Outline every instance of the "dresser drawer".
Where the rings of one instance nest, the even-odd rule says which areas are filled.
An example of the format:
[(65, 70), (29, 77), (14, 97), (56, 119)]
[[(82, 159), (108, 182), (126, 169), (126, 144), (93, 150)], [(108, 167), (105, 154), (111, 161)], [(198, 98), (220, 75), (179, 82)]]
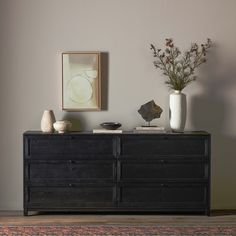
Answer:
[(176, 184), (124, 184), (120, 185), (118, 193), (119, 193), (119, 206), (125, 207), (129, 206), (130, 207), (148, 207), (153, 208), (157, 207), (169, 208), (174, 207), (179, 207), (184, 209), (197, 207), (205, 207), (207, 202), (207, 189), (205, 185), (197, 184)]
[(120, 154), (126, 156), (126, 158), (142, 158), (149, 155), (153, 155), (158, 156), (162, 155), (175, 156), (175, 157), (180, 156), (204, 156), (208, 155), (209, 150), (206, 148), (207, 146), (208, 139), (204, 137), (182, 136), (177, 138), (173, 135), (167, 136), (144, 135), (146, 136), (140, 135), (131, 135), (129, 136), (125, 136), (121, 138), (121, 150)]
[(114, 158), (114, 153), (113, 149), (114, 145), (114, 141), (112, 136), (100, 136), (86, 135), (82, 137), (78, 136), (68, 135), (64, 136), (56, 135), (53, 136), (48, 135), (36, 137), (32, 136), (28, 136), (25, 145), (25, 151), (26, 157), (30, 158), (47, 159), (51, 157), (62, 158), (84, 158), (86, 155), (86, 158), (92, 157), (103, 158)]
[(50, 208), (48, 209), (57, 208), (64, 209), (62, 208), (90, 207), (109, 207), (114, 206), (115, 202), (115, 187), (112, 185), (91, 185), (85, 184), (87, 185), (79, 185), (68, 187), (52, 187), (54, 186), (46, 187), (30, 187), (28, 191), (28, 203), (30, 207), (45, 208)]
[(73, 182), (114, 182), (116, 179), (116, 161), (96, 161), (92, 160), (84, 161), (78, 161), (70, 160), (68, 161), (39, 161), (29, 162), (28, 167), (29, 179), (31, 183), (59, 183), (66, 182), (64, 183)]
[(208, 165), (201, 161), (191, 161), (183, 160), (185, 161), (175, 160), (162, 160), (156, 161), (152, 160), (148, 161), (141, 161), (137, 160), (133, 161), (129, 160), (127, 161), (121, 160), (118, 164), (118, 177), (120, 181), (154, 182), (163, 180), (190, 181), (197, 180), (195, 181), (203, 180), (208, 178)]

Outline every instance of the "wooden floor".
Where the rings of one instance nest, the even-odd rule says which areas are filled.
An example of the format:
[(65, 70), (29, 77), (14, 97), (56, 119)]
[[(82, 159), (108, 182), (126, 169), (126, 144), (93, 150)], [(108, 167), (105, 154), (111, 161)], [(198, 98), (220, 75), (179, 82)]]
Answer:
[(34, 214), (30, 216), (24, 217), (22, 212), (10, 211), (12, 212), (5, 212), (1, 211), (0, 214), (0, 225), (50, 225), (54, 224), (73, 225), (81, 224), (92, 225), (104, 224), (109, 225), (170, 225), (188, 226), (192, 225), (197, 226), (214, 226), (219, 225), (221, 226), (232, 225), (236, 226), (236, 212), (228, 213), (230, 212), (217, 212), (213, 213), (210, 217), (206, 216), (194, 215), (158, 215), (154, 214), (150, 215), (146, 214), (115, 214), (117, 215), (111, 214)]

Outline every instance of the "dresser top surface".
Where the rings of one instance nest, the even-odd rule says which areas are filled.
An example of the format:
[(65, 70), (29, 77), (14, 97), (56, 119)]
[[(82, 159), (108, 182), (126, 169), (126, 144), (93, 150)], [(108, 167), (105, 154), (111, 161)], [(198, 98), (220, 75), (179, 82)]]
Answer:
[(52, 133), (44, 133), (41, 131), (27, 131), (23, 133), (25, 134), (23, 135), (44, 135), (57, 136), (76, 135), (99, 135), (116, 135), (120, 136), (125, 135), (157, 135), (161, 136), (165, 135), (170, 136), (185, 136), (191, 135), (195, 136), (199, 135), (200, 136), (204, 135), (208, 136), (211, 134), (205, 131), (188, 131), (181, 133), (177, 133), (169, 131), (168, 131), (164, 133), (135, 133), (132, 131), (123, 131), (123, 133), (94, 133), (91, 131), (74, 131), (63, 133), (54, 132)]

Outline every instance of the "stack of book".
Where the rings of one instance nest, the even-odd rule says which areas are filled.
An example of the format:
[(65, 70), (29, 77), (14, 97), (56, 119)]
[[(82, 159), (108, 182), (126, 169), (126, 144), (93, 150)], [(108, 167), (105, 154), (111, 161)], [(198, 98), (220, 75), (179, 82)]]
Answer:
[(120, 129), (113, 130), (105, 129), (93, 129), (93, 133), (122, 133), (122, 130)]
[(156, 126), (142, 126), (134, 128), (133, 132), (136, 133), (166, 133), (166, 131), (164, 127)]

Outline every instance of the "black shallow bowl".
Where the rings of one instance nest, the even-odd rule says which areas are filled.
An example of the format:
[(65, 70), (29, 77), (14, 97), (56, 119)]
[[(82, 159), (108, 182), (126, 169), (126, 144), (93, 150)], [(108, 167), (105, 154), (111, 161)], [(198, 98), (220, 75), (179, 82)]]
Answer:
[(110, 130), (115, 130), (120, 127), (121, 127), (121, 124), (117, 122), (105, 122), (101, 124), (100, 125), (104, 128)]

